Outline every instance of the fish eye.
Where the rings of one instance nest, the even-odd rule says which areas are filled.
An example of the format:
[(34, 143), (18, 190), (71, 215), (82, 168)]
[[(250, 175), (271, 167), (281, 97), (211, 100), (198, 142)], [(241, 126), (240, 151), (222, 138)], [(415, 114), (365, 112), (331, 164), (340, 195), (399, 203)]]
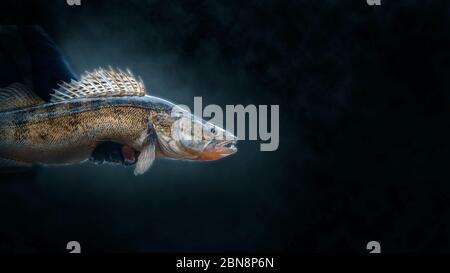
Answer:
[(216, 131), (214, 127), (213, 127), (210, 129), (211, 133), (216, 134)]

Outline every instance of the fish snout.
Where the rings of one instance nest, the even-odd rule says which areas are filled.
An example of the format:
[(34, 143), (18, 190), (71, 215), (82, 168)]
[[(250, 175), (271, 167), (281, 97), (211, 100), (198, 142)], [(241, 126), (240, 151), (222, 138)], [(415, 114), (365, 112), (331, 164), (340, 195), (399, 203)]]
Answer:
[(198, 159), (201, 160), (217, 160), (228, 156), (233, 154), (237, 152), (237, 148), (236, 146), (237, 142), (237, 138), (235, 137), (232, 139), (225, 140), (210, 142), (212, 143), (208, 144), (200, 155)]

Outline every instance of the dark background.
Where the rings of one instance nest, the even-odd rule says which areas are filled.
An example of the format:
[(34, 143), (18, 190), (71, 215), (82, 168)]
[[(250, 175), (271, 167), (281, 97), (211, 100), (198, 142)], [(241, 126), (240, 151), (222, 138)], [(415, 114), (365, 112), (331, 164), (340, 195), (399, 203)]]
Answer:
[(84, 252), (229, 252), (233, 251), (306, 252), (364, 252), (367, 241), (378, 240), (384, 252), (450, 251), (450, 217), (450, 113), (449, 109), (450, 71), (450, 3), (446, 1), (383, 1), (381, 6), (368, 6), (365, 0), (345, 1), (98, 1), (83, 0), (80, 7), (66, 5), (64, 0), (1, 3), (1, 24), (39, 24), (52, 36), (77, 74), (102, 66), (127, 67), (142, 77), (150, 94), (178, 103), (192, 105), (194, 96), (202, 96), (205, 104), (280, 104), (280, 146), (276, 152), (259, 152), (259, 142), (241, 141), (236, 155), (217, 162), (201, 163), (160, 160), (143, 176), (133, 177), (131, 169), (85, 164), (79, 166), (40, 168), (31, 173), (0, 177), (0, 251), (19, 252), (65, 251), (66, 242), (78, 240)]

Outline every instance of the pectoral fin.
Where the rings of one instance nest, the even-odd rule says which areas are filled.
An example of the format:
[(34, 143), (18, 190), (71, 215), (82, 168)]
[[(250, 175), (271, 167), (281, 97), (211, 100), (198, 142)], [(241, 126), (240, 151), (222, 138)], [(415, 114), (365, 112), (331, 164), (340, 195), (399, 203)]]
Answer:
[(135, 175), (139, 175), (145, 173), (151, 166), (156, 156), (155, 152), (156, 148), (157, 137), (156, 132), (152, 124), (148, 124), (148, 128), (141, 136), (140, 141), (143, 145), (137, 160), (134, 172)]
[(135, 175), (139, 175), (145, 173), (151, 166), (152, 165), (155, 158), (155, 146), (154, 144), (150, 144), (146, 146), (141, 151), (136, 164), (134, 172)]

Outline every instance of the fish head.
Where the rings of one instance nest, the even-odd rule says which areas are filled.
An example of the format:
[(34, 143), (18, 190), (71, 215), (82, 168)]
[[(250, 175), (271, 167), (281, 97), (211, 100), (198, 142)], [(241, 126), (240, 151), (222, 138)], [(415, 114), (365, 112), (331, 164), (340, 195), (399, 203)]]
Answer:
[(233, 154), (237, 152), (236, 144), (238, 139), (234, 134), (220, 127), (193, 115), (189, 112), (178, 106), (174, 106), (169, 117), (166, 113), (164, 123), (171, 123), (170, 129), (163, 132), (158, 134), (159, 147), (163, 155), (172, 158), (203, 161), (217, 160)]

